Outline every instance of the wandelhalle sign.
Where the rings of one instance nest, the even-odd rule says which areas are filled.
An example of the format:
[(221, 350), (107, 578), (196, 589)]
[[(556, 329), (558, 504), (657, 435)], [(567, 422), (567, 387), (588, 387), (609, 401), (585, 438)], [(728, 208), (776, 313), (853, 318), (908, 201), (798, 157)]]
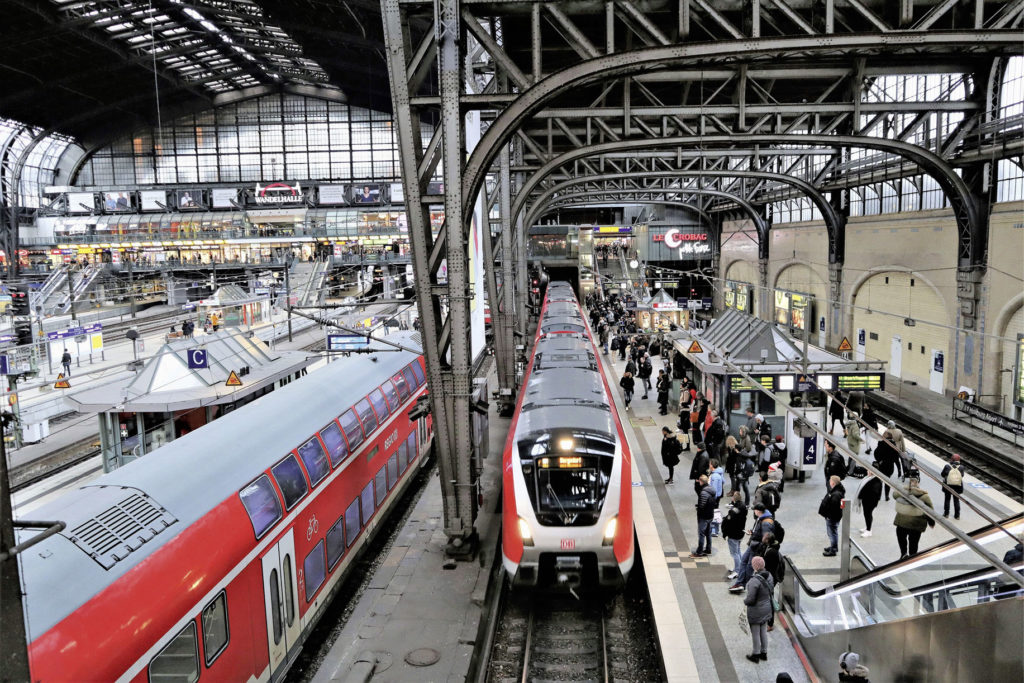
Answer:
[(712, 257), (712, 249), (708, 232), (688, 230), (683, 228), (671, 228), (664, 232), (652, 232), (651, 237), (652, 242), (650, 260), (694, 260)]
[(298, 182), (293, 186), (283, 182), (276, 182), (265, 185), (256, 184), (254, 195), (254, 202), (258, 205), (281, 205), (302, 203), (304, 200), (304, 195), (301, 187)]

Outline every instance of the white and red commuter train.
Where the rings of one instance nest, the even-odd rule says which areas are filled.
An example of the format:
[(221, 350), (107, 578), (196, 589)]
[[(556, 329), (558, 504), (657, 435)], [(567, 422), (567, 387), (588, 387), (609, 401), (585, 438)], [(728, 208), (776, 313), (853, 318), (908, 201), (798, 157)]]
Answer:
[(281, 679), (339, 584), (385, 514), (411, 480), (432, 437), (429, 417), (409, 418), (410, 410), (427, 390), (418, 333), (400, 332), (387, 337), (412, 351), (379, 346), (380, 351), (339, 360), (38, 509), (37, 518), (66, 521), (67, 529), (20, 554), (32, 681), (148, 681), (152, 683), (192, 683), (198, 681), (275, 681)]
[(502, 560), (513, 586), (620, 586), (626, 579), (635, 559), (631, 480), (631, 457), (608, 384), (604, 379), (596, 346), (572, 287), (563, 281), (548, 284), (538, 323), (537, 334), (503, 454)]

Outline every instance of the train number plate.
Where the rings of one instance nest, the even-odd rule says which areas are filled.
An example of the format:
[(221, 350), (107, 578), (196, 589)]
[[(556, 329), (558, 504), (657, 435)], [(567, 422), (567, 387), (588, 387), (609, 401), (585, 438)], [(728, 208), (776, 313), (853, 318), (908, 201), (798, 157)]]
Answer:
[(575, 550), (575, 539), (561, 539), (560, 544), (560, 550)]

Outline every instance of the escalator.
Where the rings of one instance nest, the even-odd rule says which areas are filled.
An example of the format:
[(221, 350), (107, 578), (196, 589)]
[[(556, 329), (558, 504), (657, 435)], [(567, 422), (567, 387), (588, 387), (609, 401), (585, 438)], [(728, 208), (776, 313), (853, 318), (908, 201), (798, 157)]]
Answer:
[[(858, 652), (871, 671), (870, 679), (884, 681), (1024, 681), (1024, 592), (1019, 574), (1024, 573), (1024, 563), (1017, 561), (1012, 565), (1019, 575), (1008, 575), (965, 542), (955, 538), (911, 557), (878, 566), (851, 539), (850, 578), (833, 585), (814, 585), (787, 556), (787, 575), (782, 583), (782, 597), (798, 637), (818, 673), (830, 677), (836, 670), (840, 654), (849, 649)], [(1017, 544), (1024, 529), (1024, 515), (1018, 515), (970, 533), (971, 538), (999, 559)]]

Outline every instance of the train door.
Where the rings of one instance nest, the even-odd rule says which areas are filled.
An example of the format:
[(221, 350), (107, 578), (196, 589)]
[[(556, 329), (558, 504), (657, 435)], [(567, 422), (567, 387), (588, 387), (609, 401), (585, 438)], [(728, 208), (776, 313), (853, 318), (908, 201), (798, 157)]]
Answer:
[(263, 579), (270, 665), (271, 674), (286, 662), (288, 651), (298, 640), (301, 628), (298, 615), (297, 592), (297, 583), (295, 571), (294, 540), (290, 528), (282, 539), (268, 549), (262, 559)]

